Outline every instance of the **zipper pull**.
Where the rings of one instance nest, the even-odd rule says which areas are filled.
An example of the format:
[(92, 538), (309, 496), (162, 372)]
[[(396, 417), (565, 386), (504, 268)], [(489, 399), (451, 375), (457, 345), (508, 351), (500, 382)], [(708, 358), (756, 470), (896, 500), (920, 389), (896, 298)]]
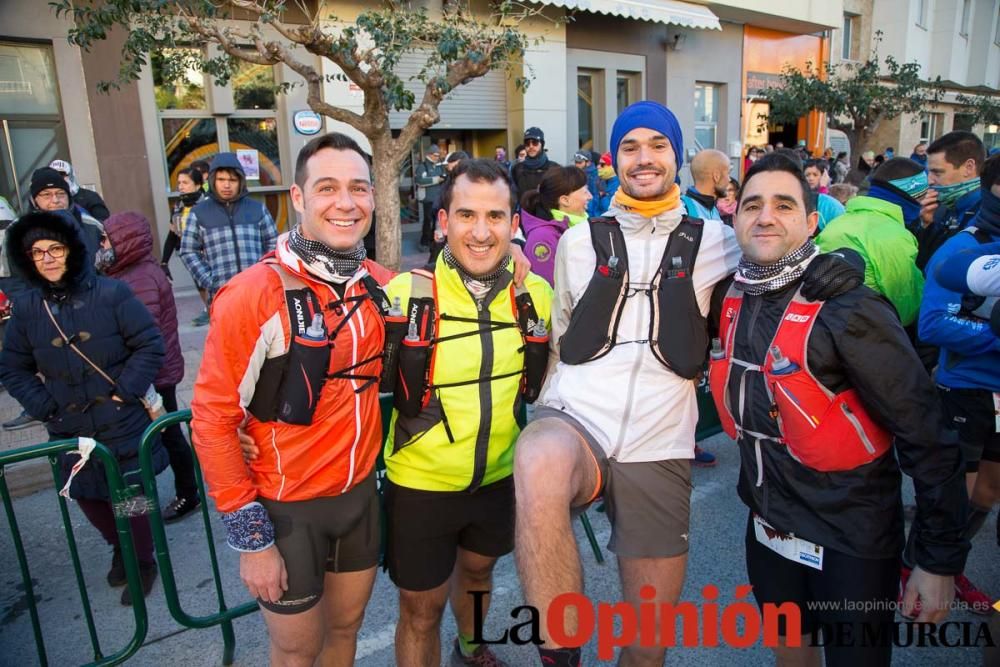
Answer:
[(437, 390), (437, 396), (438, 400), (441, 407), (442, 418), (442, 422), (448, 438), (450, 443), (454, 444), (455, 442), (448, 420), (444, 407), (443, 401), (441, 397), (440, 390)]

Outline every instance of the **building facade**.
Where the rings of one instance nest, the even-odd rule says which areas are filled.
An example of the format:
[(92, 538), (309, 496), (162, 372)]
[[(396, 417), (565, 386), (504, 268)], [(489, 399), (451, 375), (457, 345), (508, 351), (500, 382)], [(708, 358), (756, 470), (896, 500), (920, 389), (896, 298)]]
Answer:
[[(755, 84), (774, 79), (786, 63), (822, 62), (829, 55), (831, 30), (842, 26), (842, 1), (787, 3), (753, 0), (718, 2), (666, 0), (539, 0), (533, 4), (544, 11), (520, 26), (531, 42), (522, 64), (510, 76), (499, 70), (458, 88), (440, 105), (441, 119), (414, 148), (410, 168), (430, 144), (490, 157), (496, 145), (512, 151), (528, 126), (542, 127), (551, 159), (568, 164), (577, 149), (607, 152), (611, 126), (622, 107), (644, 98), (668, 104), (679, 117), (689, 157), (700, 148), (717, 148), (732, 156), (735, 171), (747, 143), (766, 143), (772, 133), (817, 145), (822, 142), (823, 119), (811, 118), (781, 128), (753, 121), (761, 112)], [(153, 54), (138, 83), (106, 95), (96, 92), (97, 82), (115, 78), (124, 34), (114, 33), (86, 54), (66, 42), (71, 23), (28, 0), (0, 2), (0, 124), (0, 194), (23, 200), (32, 171), (58, 157), (74, 163), (80, 182), (101, 192), (112, 211), (139, 210), (154, 222), (160, 242), (168, 229), (178, 170), (221, 151), (236, 151), (247, 164), (251, 194), (266, 204), (282, 229), (295, 220), (288, 194), (294, 173), (294, 156), (316, 131), (340, 130), (368, 143), (350, 127), (310, 113), (303, 85), (276, 96), (274, 86), (302, 82), (287, 66), (243, 65), (225, 86), (200, 72), (190, 70), (183, 81), (166, 84), (159, 72), (160, 54)], [(310, 61), (325, 77), (323, 96), (325, 102), (361, 112), (362, 94), (332, 62), (313, 56)], [(328, 0), (322, 7), (327, 30), (352, 23), (370, 3), (353, 0)], [(398, 71), (405, 77), (417, 74), (424, 60), (417, 52), (401, 61)], [(408, 114), (401, 112), (390, 117), (392, 128), (401, 129)], [(526, 91), (514, 87), (514, 76), (530, 77)], [(173, 273), (181, 286), (188, 277), (178, 264)], [(424, 0), (430, 12), (440, 11), (440, 0)], [(417, 93), (424, 85), (414, 79), (409, 85)], [(404, 188), (412, 183), (404, 172)]]
[(1000, 0), (844, 0), (842, 26), (833, 33), (833, 62), (857, 62), (865, 60), (876, 48), (881, 59), (890, 56), (901, 62), (915, 62), (920, 65), (922, 77), (931, 80), (940, 78), (945, 91), (943, 97), (918, 114), (907, 114), (881, 123), (865, 147), (879, 153), (892, 146), (898, 155), (909, 155), (918, 142), (930, 142), (948, 132), (959, 129), (973, 131), (983, 137), (988, 147), (1000, 147), (1000, 129), (995, 125), (976, 124), (959, 102), (959, 95), (997, 97), (1000, 104)]

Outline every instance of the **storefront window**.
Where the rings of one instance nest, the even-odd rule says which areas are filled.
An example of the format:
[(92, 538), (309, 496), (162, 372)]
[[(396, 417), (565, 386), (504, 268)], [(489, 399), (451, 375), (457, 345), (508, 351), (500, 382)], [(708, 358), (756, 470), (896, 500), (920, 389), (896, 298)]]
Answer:
[(219, 146), (216, 120), (212, 118), (162, 118), (164, 150), (167, 164), (168, 189), (173, 189), (176, 185), (176, 175), (179, 170), (190, 166), (191, 162), (200, 159), (209, 159), (219, 151)]
[(696, 83), (694, 100), (695, 122), (695, 139), (698, 149), (716, 149), (717, 128), (719, 119), (719, 85), (705, 83)]
[[(282, 176), (282, 149), (279, 139), (279, 116), (275, 85), (276, 75), (273, 67), (238, 61), (234, 63), (232, 74), (225, 85), (220, 85), (212, 75), (203, 75), (197, 68), (181, 70), (179, 83), (165, 84), (165, 63), (161, 57), (158, 64), (154, 61), (154, 80), (162, 134), (168, 196), (176, 194), (176, 173), (198, 159), (210, 161), (220, 152), (233, 152), (242, 164), (252, 196), (265, 203), (274, 216), (280, 230), (286, 226), (291, 214), (285, 180)], [(199, 55), (197, 51), (188, 50), (194, 56)]]
[(282, 184), (276, 118), (231, 118), (227, 120), (230, 150), (236, 152), (244, 166), (244, 170), (247, 174), (249, 185), (254, 186), (258, 185), (263, 186), (278, 185)]
[(59, 98), (54, 75), (55, 69), (50, 48), (30, 45), (17, 45), (0, 43), (0, 115), (40, 115), (59, 114)]
[(35, 169), (46, 166), (53, 158), (69, 159), (68, 145), (60, 108), (60, 101), (51, 49), (48, 45), (17, 44), (0, 42), (0, 192), (16, 210), (23, 211), (27, 200), (31, 175)]
[[(201, 56), (197, 49), (166, 49), (161, 53), (155, 52), (151, 54), (151, 61), (157, 106), (158, 110), (203, 110), (207, 108), (205, 89), (205, 76), (195, 65), (195, 61)], [(184, 56), (184, 63), (179, 65), (167, 59), (167, 55), (177, 55)], [(168, 80), (173, 75), (173, 81)]]
[(579, 72), (577, 78), (578, 120), (578, 147), (587, 148), (593, 144), (594, 130), (594, 76), (590, 73)]
[(618, 71), (616, 78), (616, 102), (617, 112), (620, 116), (624, 109), (638, 99), (638, 90), (641, 79), (641, 74), (636, 72), (626, 72)]
[(231, 80), (234, 97), (235, 107), (242, 110), (259, 110), (264, 109), (271, 110), (275, 109), (275, 84), (273, 67), (245, 62), (240, 62)]

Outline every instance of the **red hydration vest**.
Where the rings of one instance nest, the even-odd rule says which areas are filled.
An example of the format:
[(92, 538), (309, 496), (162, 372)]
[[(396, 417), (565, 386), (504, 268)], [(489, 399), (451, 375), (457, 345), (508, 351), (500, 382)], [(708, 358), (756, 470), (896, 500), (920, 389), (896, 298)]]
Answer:
[[(883, 455), (891, 445), (893, 435), (871, 419), (853, 388), (834, 395), (813, 376), (807, 365), (807, 346), (810, 333), (824, 302), (807, 302), (798, 291), (786, 307), (762, 365), (732, 358), (731, 353), (743, 295), (731, 287), (724, 300), (720, 328), (720, 338), (723, 344), (723, 355), (714, 350), (710, 364), (710, 389), (724, 430), (733, 440), (742, 434), (761, 440), (770, 440), (786, 445), (791, 456), (807, 467), (823, 472), (849, 470), (868, 463)], [(747, 372), (763, 372), (771, 406), (771, 413), (776, 419), (780, 434), (779, 438), (745, 430), (736, 421), (728, 399), (728, 386), (732, 364), (742, 366)], [(774, 372), (774, 347), (798, 368), (790, 372)], [(740, 381), (737, 417), (741, 415), (746, 383), (745, 379)]]

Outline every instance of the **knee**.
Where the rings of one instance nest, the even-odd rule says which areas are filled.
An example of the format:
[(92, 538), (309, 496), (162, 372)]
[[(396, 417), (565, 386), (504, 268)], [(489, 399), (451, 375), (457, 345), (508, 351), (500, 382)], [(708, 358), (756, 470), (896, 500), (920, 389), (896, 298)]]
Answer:
[(519, 439), (515, 451), (514, 471), (516, 488), (519, 498), (522, 491), (533, 492), (545, 489), (552, 490), (560, 485), (552, 485), (553, 480), (569, 480), (573, 472), (580, 445), (564, 433), (545, 428), (543, 424), (529, 425)]
[(463, 563), (459, 562), (458, 566), (460, 569), (459, 575), (463, 580), (481, 582), (488, 581), (491, 579), (495, 564), (495, 560), (484, 563)]
[(365, 615), (364, 608), (352, 614), (341, 614), (334, 618), (327, 618), (326, 629), (328, 635), (347, 636), (353, 637), (357, 635), (362, 625)]
[(307, 667), (313, 665), (322, 650), (322, 637), (317, 637), (306, 640), (302, 637), (294, 638), (271, 635), (271, 644), (272, 664)]
[(439, 602), (431, 599), (426, 593), (400, 590), (400, 603), (399, 607), (400, 623), (405, 624), (419, 633), (437, 632), (443, 613), (446, 599)]

